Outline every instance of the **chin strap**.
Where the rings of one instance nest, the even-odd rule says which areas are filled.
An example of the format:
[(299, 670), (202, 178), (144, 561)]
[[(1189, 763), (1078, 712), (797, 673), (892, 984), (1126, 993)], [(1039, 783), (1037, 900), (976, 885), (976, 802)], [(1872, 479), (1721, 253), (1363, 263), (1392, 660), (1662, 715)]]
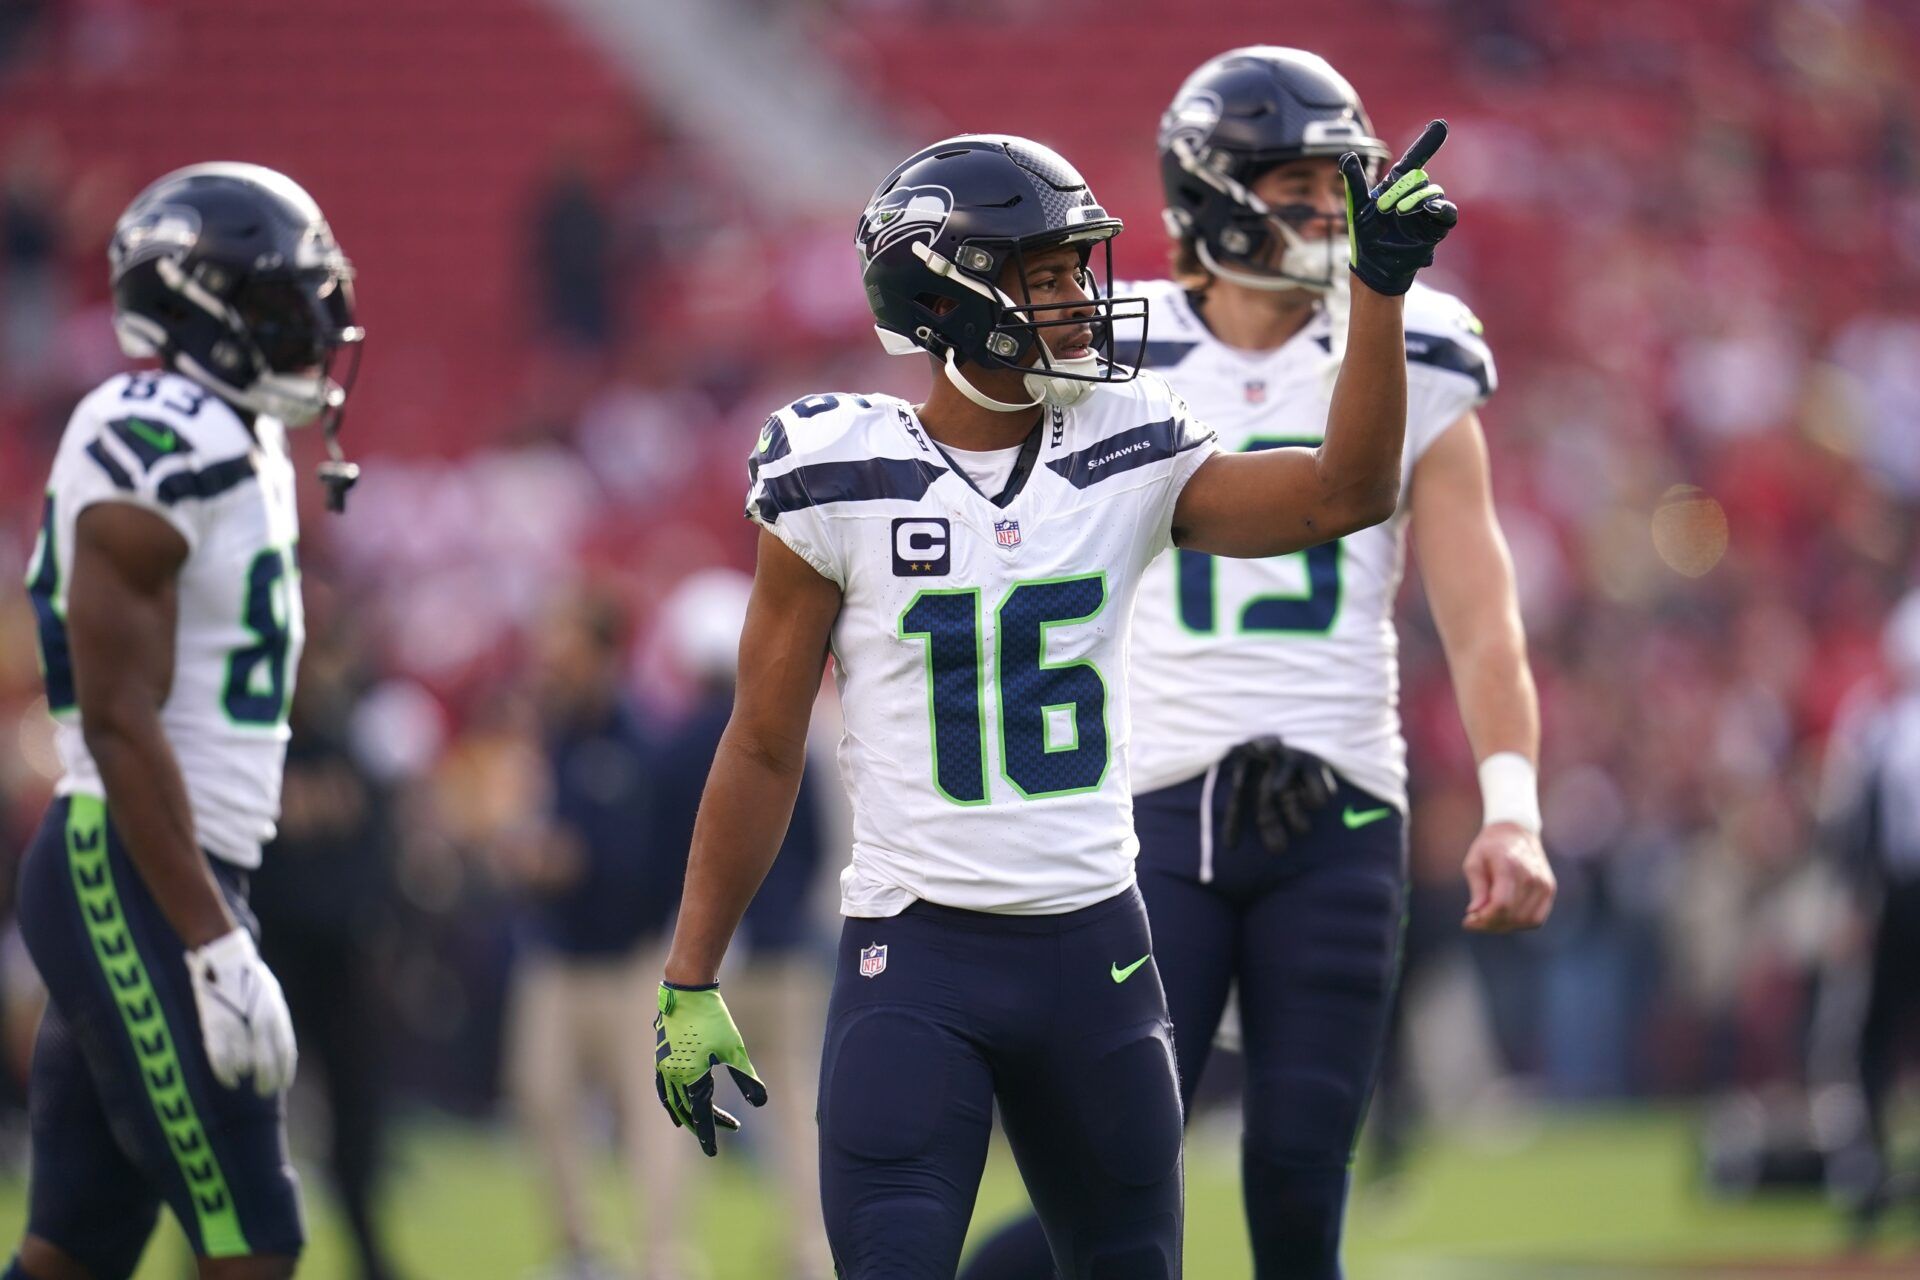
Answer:
[[(1047, 399), (1044, 393), (1036, 394), (1036, 398), (1028, 402), (1016, 403), (1003, 402), (987, 395), (972, 384), (959, 369), (954, 352), (950, 348), (945, 355), (944, 368), (947, 378), (963, 395), (979, 407), (994, 412), (1012, 413), (1039, 406)], [(1033, 394), (1032, 375), (1028, 375), (1027, 390)]]
[(325, 489), (325, 500), (328, 511), (344, 513), (348, 493), (358, 481), (360, 474), (359, 465), (346, 459), (337, 439), (337, 415), (326, 424), (325, 441), (329, 457), (318, 466), (317, 473)]
[(1194, 240), (1195, 251), (1202, 264), (1213, 275), (1246, 288), (1265, 291), (1281, 291), (1315, 287), (1315, 285), (1278, 275), (1253, 272), (1225, 266), (1215, 259), (1204, 238), (1196, 236)]

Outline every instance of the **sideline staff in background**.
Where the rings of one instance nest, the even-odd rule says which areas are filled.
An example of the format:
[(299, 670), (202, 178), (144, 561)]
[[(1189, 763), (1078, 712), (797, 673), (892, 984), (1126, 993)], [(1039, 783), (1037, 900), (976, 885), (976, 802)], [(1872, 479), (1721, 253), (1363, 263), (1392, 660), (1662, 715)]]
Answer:
[(1884, 633), (1884, 655), (1894, 686), (1876, 705), (1861, 705), (1836, 728), (1828, 770), (1828, 810), (1837, 846), (1869, 926), (1865, 991), (1853, 1056), (1861, 1104), (1858, 1129), (1829, 1163), (1829, 1179), (1852, 1214), (1857, 1234), (1869, 1236), (1893, 1201), (1899, 1181), (1890, 1165), (1889, 1104), (1898, 1073), (1902, 1044), (1920, 1021), (1920, 590), (1909, 594), (1894, 611)]
[(684, 1151), (655, 1121), (652, 1079), (653, 1045), (647, 1017), (660, 958), (658, 943), (678, 892), (673, 872), (662, 875), (654, 860), (663, 846), (645, 836), (656, 831), (651, 742), (625, 688), (628, 623), (620, 603), (590, 588), (560, 599), (534, 637), (532, 667), (547, 794), (543, 810), (495, 849), (518, 896), (517, 954), (507, 1017), (509, 1091), (539, 1154), (563, 1254), (551, 1274), (568, 1280), (596, 1280), (609, 1274), (592, 1244), (584, 1094), (603, 1089), (618, 1115), (636, 1245), (643, 1264), (664, 1275), (689, 1258), (692, 1244), (676, 1204), (687, 1179)]

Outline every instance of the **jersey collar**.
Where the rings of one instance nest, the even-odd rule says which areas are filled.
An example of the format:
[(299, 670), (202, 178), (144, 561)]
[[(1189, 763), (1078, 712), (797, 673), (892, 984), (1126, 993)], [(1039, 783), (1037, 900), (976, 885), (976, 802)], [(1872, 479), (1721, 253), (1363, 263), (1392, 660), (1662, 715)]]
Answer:
[(958, 465), (942, 445), (915, 419), (919, 430), (940, 455), (951, 472), (977, 494), (994, 507), (1003, 509), (1010, 505), (1023, 489), (1037, 461), (1045, 427), (1062, 413), (1059, 409), (1043, 408), (1021, 445), (1019, 455), (1005, 485), (994, 495), (987, 495), (977, 486), (965, 468)]

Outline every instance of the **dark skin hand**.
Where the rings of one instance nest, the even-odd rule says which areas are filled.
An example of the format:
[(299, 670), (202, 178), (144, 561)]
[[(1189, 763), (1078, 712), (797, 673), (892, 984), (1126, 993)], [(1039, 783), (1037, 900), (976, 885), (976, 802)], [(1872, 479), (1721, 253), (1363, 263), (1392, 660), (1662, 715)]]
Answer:
[(196, 840), (184, 780), (159, 718), (173, 679), (177, 576), (189, 550), (181, 534), (156, 514), (127, 503), (109, 502), (89, 506), (77, 518), (67, 619), (77, 698), (85, 740), (102, 778), (114, 827), (138, 872), (182, 942), (191, 950), (231, 932), (236, 926)]

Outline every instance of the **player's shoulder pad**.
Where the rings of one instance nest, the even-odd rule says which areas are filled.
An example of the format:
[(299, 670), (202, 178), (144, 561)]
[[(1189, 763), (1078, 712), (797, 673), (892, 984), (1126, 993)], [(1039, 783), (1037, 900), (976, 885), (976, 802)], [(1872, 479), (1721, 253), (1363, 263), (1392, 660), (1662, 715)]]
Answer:
[[(1142, 369), (1165, 369), (1180, 364), (1210, 336), (1194, 314), (1184, 287), (1176, 281), (1165, 279), (1114, 282), (1112, 293), (1116, 298), (1143, 297), (1147, 305), (1145, 324), (1146, 340), (1139, 357)], [(1123, 362), (1132, 360), (1142, 335), (1138, 320), (1122, 320), (1115, 323), (1115, 357)]]
[(189, 379), (170, 372), (144, 371), (114, 375), (81, 400), (70, 420), (67, 433), (85, 438), (86, 444), (104, 438), (146, 472), (174, 460), (202, 463), (249, 452), (253, 440), (244, 423), (227, 403)]
[(1474, 384), (1478, 399), (1485, 400), (1497, 389), (1497, 377), (1490, 348), (1486, 343), (1482, 324), (1465, 303), (1457, 297), (1416, 281), (1407, 294), (1403, 319), (1409, 374), (1465, 378)]
[(170, 372), (142, 371), (112, 376), (80, 402), (69, 422), (62, 449), (78, 455), (75, 465), (96, 467), (114, 487), (169, 506), (185, 500), (212, 498), (255, 476), (252, 434), (230, 405), (191, 380)]
[(1062, 438), (1045, 456), (1045, 465), (1079, 488), (1176, 456), (1213, 440), (1214, 430), (1195, 420), (1184, 401), (1160, 374), (1144, 369), (1129, 382), (1096, 384), (1092, 392), (1064, 415)]
[(906, 402), (881, 393), (835, 393), (806, 396), (772, 413), (758, 435), (748, 465), (751, 488), (748, 513), (770, 524), (789, 511), (880, 499), (918, 500), (946, 466), (915, 420)]

